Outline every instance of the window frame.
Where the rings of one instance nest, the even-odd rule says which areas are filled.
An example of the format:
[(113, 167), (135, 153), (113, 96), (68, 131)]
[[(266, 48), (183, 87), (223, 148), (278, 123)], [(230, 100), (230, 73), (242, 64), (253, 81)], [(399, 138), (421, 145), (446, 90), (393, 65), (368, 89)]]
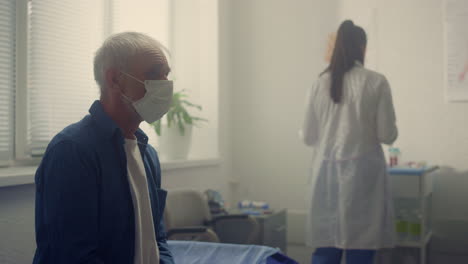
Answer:
[[(9, 148), (9, 150), (4, 152), (0, 153), (0, 167), (8, 167), (13, 163), (14, 159), (14, 154), (15, 146), (14, 141), (15, 137), (14, 132), (10, 132), (8, 135), (8, 140), (10, 140), (10, 144), (13, 143)], [(11, 100), (9, 103), (11, 103), (14, 105), (10, 109), (8, 115), (6, 117), (10, 127), (14, 130), (15, 128), (15, 99), (16, 81), (16, 77), (14, 76), (14, 80), (12, 83), (13, 87), (9, 87), (12, 89)], [(15, 45), (13, 52), (13, 56), (14, 56), (13, 60), (15, 61), (15, 68), (16, 66), (16, 58), (17, 54), (16, 47), (16, 28), (14, 33)], [(15, 10), (15, 17), (14, 26), (16, 27), (17, 19), (16, 8), (17, 4), (15, 0), (10, 2)], [(17, 74), (15, 69), (11, 71), (15, 75)], [(10, 3), (6, 4), (10, 6)]]
[(29, 0), (16, 0), (16, 85), (15, 90), (14, 137), (13, 165), (36, 165), (40, 163), (41, 158), (31, 156), (27, 142), (28, 134), (28, 114), (27, 107), (28, 85), (28, 75), (27, 71), (28, 55), (28, 42), (29, 20)]
[[(29, 118), (28, 105), (28, 48), (29, 32), (30, 0), (16, 0), (16, 24), (15, 57), (16, 64), (15, 75), (14, 99), (13, 118), (13, 147), (9, 160), (0, 161), (0, 167), (13, 167), (36, 166), (41, 162), (43, 156), (32, 156), (30, 148), (28, 144), (28, 122)], [(174, 4), (171, 0), (170, 5), (170, 18), (171, 22), (168, 29), (170, 48), (173, 49), (174, 27)], [(108, 21), (112, 6), (112, 0), (103, 0), (103, 4), (106, 6), (103, 21)], [(112, 23), (104, 24), (104, 33), (106, 37), (111, 31), (112, 27)], [(217, 153), (213, 153), (215, 158), (219, 159), (219, 138), (217, 138)], [(214, 80), (215, 86), (219, 86), (217, 75)], [(214, 120), (219, 127), (218, 115)], [(214, 7), (217, 11), (217, 3), (213, 0)], [(220, 107), (217, 100), (216, 108)], [(217, 57), (218, 49), (215, 53)], [(216, 70), (215, 74), (220, 74)], [(199, 50), (198, 52), (207, 52)], [(218, 34), (214, 37), (218, 38)], [(209, 159), (214, 158), (210, 156)]]

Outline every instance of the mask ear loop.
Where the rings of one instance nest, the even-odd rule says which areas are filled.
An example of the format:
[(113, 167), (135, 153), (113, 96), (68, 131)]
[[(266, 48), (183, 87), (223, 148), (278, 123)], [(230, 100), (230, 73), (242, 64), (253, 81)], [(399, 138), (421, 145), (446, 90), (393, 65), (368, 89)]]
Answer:
[[(129, 74), (123, 71), (119, 71), (123, 74), (133, 79), (138, 82), (143, 83), (141, 84), (145, 85), (145, 90), (146, 88), (145, 82), (144, 82)], [(122, 92), (122, 96), (124, 99), (125, 100), (131, 104), (135, 103), (132, 99), (127, 96)]]
[(123, 71), (120, 72), (127, 76), (143, 84), (146, 84), (144, 82), (129, 74)]
[[(123, 90), (121, 89), (120, 88), (121, 92), (121, 96), (123, 99), (125, 101), (131, 105), (134, 103), (132, 99), (126, 95), (125, 94)], [(142, 82), (139, 80), (127, 73), (122, 71), (120, 71), (122, 74), (127, 76), (137, 81)]]
[(130, 104), (131, 104), (135, 103), (131, 100), (133, 99), (131, 99), (127, 96), (125, 94), (121, 93), (121, 97)]

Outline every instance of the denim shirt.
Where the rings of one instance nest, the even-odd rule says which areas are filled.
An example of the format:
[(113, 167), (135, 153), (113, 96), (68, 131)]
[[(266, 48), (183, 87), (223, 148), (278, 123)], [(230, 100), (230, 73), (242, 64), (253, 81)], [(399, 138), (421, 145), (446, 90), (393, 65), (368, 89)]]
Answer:
[[(119, 127), (104, 111), (100, 101), (95, 101), (90, 109), (90, 113), (80, 121), (67, 127), (55, 136), (49, 144), (35, 176), (36, 188), (36, 239), (37, 247), (33, 264), (72, 264), (77, 263), (134, 264), (135, 217), (128, 177), (123, 134)], [(167, 192), (161, 188), (161, 169), (157, 154), (153, 147), (147, 144), (147, 136), (139, 129), (135, 134), (145, 167), (147, 178), (155, 232), (160, 253), (160, 263), (173, 263), (173, 258), (168, 248), (163, 221), (163, 214)]]

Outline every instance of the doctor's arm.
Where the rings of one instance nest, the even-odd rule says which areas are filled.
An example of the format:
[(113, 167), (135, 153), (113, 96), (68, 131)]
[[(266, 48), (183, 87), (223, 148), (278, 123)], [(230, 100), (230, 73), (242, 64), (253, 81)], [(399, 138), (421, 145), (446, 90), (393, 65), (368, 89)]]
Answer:
[(37, 237), (37, 246), (42, 249), (41, 263), (56, 264), (65, 263), (104, 264), (98, 255), (98, 241), (97, 237), (98, 229), (98, 187), (95, 173), (93, 172), (91, 162), (87, 161), (86, 156), (75, 143), (68, 141), (62, 141), (53, 146), (46, 154), (36, 176), (37, 197), (36, 202), (36, 218), (41, 217), (42, 226), (36, 231)]
[[(306, 97), (306, 108), (304, 120), (302, 129), (298, 132), (300, 137), (307, 146), (312, 146), (318, 141), (319, 133), (318, 125), (318, 121), (312, 100), (313, 91), (309, 90)], [(317, 84), (314, 84), (312, 89), (315, 90)]]
[(396, 118), (391, 91), (388, 81), (384, 78), (380, 84), (379, 87), (380, 94), (378, 99), (377, 114), (377, 121), (376, 119), (377, 127), (377, 132), (378, 140), (382, 143), (390, 145), (394, 143), (398, 136), (398, 130), (396, 124)]

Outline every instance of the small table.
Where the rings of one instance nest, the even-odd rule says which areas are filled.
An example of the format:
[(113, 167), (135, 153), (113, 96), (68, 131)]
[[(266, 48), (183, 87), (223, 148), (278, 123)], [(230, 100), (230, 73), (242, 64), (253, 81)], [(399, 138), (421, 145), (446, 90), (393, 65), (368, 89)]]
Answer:
[[(247, 214), (256, 219), (259, 225), (259, 232), (255, 244), (267, 246), (281, 249), (282, 252), (286, 253), (287, 247), (287, 213), (286, 209), (276, 210), (256, 210), (250, 209), (246, 210), (238, 209), (233, 209), (228, 211), (228, 215), (232, 215)], [(217, 215), (212, 215), (215, 217)]]

